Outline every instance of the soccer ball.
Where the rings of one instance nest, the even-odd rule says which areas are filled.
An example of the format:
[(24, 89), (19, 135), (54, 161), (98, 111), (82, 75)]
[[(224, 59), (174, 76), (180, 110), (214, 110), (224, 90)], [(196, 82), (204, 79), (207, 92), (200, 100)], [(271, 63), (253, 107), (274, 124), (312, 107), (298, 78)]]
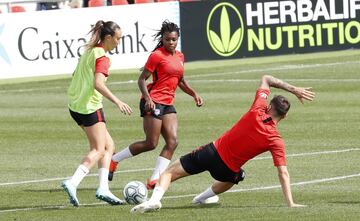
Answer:
[(142, 182), (138, 181), (132, 181), (125, 185), (123, 192), (124, 198), (128, 204), (136, 205), (145, 202), (147, 199), (148, 191), (146, 187)]

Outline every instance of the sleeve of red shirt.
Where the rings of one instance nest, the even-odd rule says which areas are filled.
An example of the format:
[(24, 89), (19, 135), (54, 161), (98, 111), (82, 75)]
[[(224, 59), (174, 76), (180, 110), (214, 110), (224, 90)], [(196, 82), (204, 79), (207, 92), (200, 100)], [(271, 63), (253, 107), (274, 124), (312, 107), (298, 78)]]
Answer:
[(286, 161), (285, 146), (282, 140), (281, 139), (277, 139), (271, 144), (271, 148), (270, 151), (272, 155), (274, 166), (286, 166)]
[(156, 52), (156, 51), (152, 53), (151, 53), (145, 65), (145, 68), (152, 73), (156, 70), (157, 65), (158, 67), (159, 61), (159, 57)]
[(255, 98), (252, 105), (250, 109), (252, 110), (260, 108), (266, 109), (267, 105), (267, 99), (270, 93), (270, 90), (266, 89), (258, 89), (256, 92)]
[(101, 57), (97, 59), (96, 60), (95, 69), (95, 73), (101, 73), (107, 77), (109, 76), (110, 61), (108, 57), (104, 56)]

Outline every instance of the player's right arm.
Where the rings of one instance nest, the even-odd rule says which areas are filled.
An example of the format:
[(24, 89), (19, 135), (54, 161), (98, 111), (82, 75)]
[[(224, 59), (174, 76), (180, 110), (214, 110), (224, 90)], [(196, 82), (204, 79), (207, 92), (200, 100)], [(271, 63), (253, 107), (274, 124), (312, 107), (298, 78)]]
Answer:
[(145, 68), (143, 68), (142, 72), (138, 79), (138, 85), (141, 92), (145, 100), (145, 110), (149, 111), (155, 109), (155, 104), (152, 100), (150, 96), (147, 88), (146, 81), (152, 74), (152, 73)]
[(291, 191), (290, 181), (290, 177), (286, 166), (277, 166), (279, 179), (284, 197), (286, 202), (289, 207), (304, 207), (307, 205), (303, 205), (294, 203)]
[(294, 94), (299, 99), (302, 104), (304, 100), (308, 100), (311, 101), (315, 98), (315, 93), (311, 91), (310, 92), (311, 87), (305, 87), (307, 88), (301, 87), (297, 87), (290, 84), (274, 77), (270, 75), (264, 75), (262, 78), (259, 88), (264, 89), (270, 89), (270, 87), (272, 87), (279, 88)]
[(118, 99), (109, 89), (105, 84), (106, 78), (102, 73), (95, 73), (95, 80), (94, 85), (95, 89), (105, 97), (118, 106), (118, 107), (122, 113), (131, 115), (130, 114), (132, 113), (132, 110), (130, 106), (123, 102)]

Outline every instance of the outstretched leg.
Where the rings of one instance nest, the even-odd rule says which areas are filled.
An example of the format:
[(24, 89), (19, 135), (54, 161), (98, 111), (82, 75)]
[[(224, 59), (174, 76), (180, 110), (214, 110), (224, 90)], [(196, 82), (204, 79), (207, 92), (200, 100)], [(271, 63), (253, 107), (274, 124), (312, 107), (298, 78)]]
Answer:
[(131, 212), (138, 212), (142, 213), (150, 211), (158, 210), (162, 207), (161, 202), (160, 202), (164, 194), (167, 190), (169, 187), (170, 183), (176, 181), (176, 180), (190, 175), (185, 171), (180, 162), (180, 160), (177, 160), (167, 168), (161, 175), (159, 181), (156, 186), (150, 199), (150, 200), (138, 205), (131, 209)]
[(192, 202), (195, 204), (208, 204), (217, 203), (219, 199), (217, 195), (221, 194), (221, 193), (225, 192), (231, 188), (234, 184), (234, 183), (229, 182), (225, 182), (215, 181), (212, 186), (206, 189), (206, 190), (195, 197), (194, 198)]

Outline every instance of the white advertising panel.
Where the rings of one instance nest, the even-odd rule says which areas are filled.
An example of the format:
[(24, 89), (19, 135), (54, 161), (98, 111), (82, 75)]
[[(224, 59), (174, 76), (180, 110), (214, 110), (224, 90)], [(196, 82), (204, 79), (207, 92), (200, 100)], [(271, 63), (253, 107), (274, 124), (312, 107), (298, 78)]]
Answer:
[[(179, 8), (179, 2), (167, 2), (165, 3), (157, 3), (141, 4), (75, 9), (27, 12), (25, 13), (12, 13), (0, 14), (0, 79), (34, 76), (39, 76), (72, 73), (76, 67), (79, 56), (83, 53), (84, 45), (90, 38), (89, 29), (99, 20), (110, 21), (114, 21), (119, 24), (123, 32), (123, 36), (121, 42), (118, 47), (111, 52), (112, 65), (110, 69), (116, 69), (139, 68), (143, 66), (151, 52), (157, 43), (154, 39), (153, 35), (160, 29), (162, 22), (166, 19), (179, 25), (180, 27)], [(182, 49), (179, 43), (178, 50)]]

